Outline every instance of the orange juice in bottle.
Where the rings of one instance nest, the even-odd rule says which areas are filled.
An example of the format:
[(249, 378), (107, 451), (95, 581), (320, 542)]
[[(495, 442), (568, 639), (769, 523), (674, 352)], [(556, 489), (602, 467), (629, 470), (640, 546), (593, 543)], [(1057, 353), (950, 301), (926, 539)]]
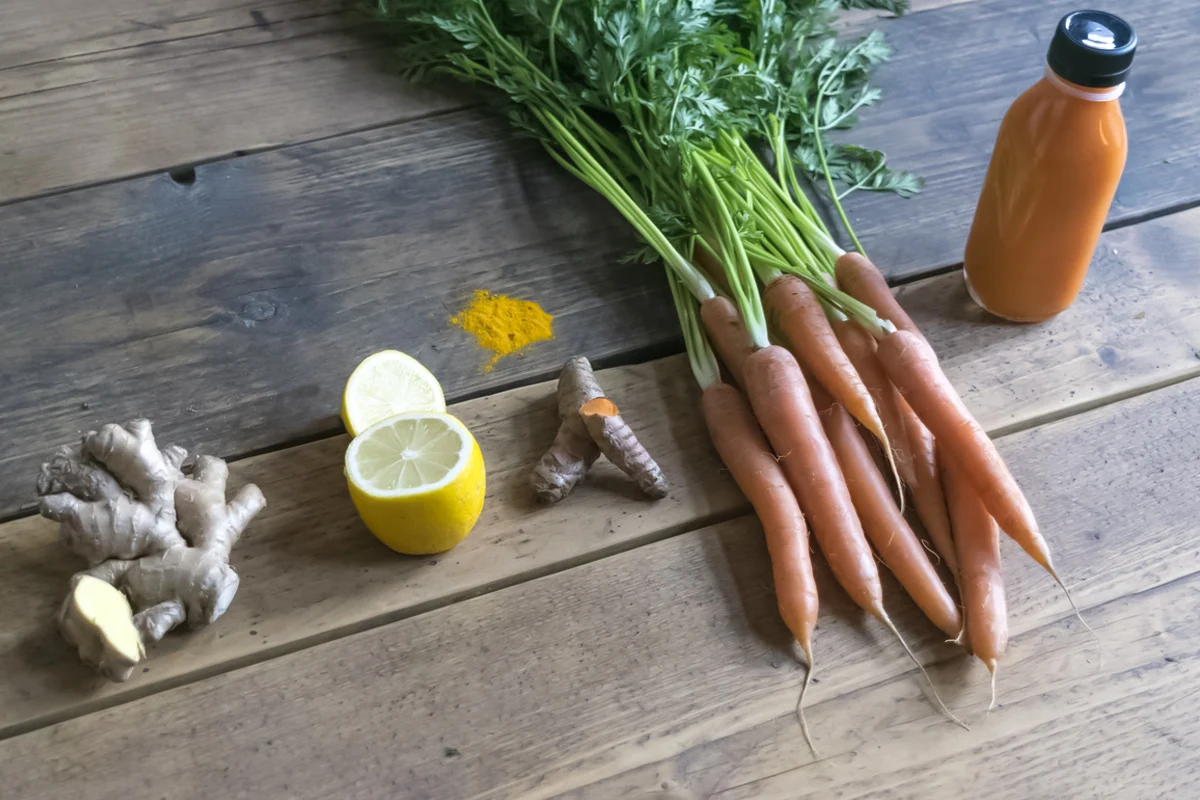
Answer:
[(991, 314), (1013, 321), (1034, 322), (1047, 319), (1066, 309), (1078, 295), (1118, 184), (1126, 159), (1126, 132), (1119, 101), (1138, 41), (1132, 27), (1121, 18), (1101, 11), (1079, 11), (1066, 15), (1059, 23), (1049, 48), (1044, 76), (1013, 103), (1002, 121), (967, 243), (964, 259), (964, 274), (971, 297)]

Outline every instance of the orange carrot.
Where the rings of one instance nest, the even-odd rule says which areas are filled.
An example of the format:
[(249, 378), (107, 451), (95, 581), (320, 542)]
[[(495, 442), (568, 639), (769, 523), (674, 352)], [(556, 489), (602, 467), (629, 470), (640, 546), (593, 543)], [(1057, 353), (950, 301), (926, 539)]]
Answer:
[(903, 399), (887, 377), (876, 355), (876, 345), (870, 334), (861, 326), (851, 320), (838, 320), (831, 324), (843, 350), (874, 400), (884, 425), (884, 429), (894, 453), (897, 470), (905, 483), (911, 487), (916, 481), (916, 473), (913, 467), (910, 449), (906, 439), (907, 427), (899, 406)]
[(824, 433), (807, 384), (794, 357), (783, 347), (769, 346), (753, 353), (745, 361), (746, 392), (754, 413), (780, 461), (791, 486), (808, 518), (815, 536), (836, 578), (856, 604), (877, 617), (884, 615), (880, 579), (873, 555), (864, 535), (835, 455)]
[[(746, 359), (744, 367), (747, 395), (754, 413), (779, 459), (835, 577), (854, 602), (881, 621), (898, 640), (933, 689), (932, 681), (884, 609), (879, 574), (836, 456), (824, 432), (805, 378), (797, 361), (788, 350), (774, 345), (757, 350)], [(934, 700), (944, 714), (959, 725), (964, 725), (944, 704), (934, 687)]]
[(888, 437), (872, 396), (842, 349), (823, 308), (811, 289), (801, 279), (786, 275), (771, 282), (763, 294), (764, 308), (770, 318), (778, 325), (795, 357), (809, 374), (819, 382), (869, 431), (886, 446)]
[(727, 384), (716, 384), (703, 391), (702, 406), (709, 433), (720, 457), (753, 507), (763, 527), (770, 556), (780, 613), (812, 665), (812, 637), (818, 615), (818, 597), (810, 556), (807, 527), (796, 497), (749, 406), (738, 390)]
[(971, 650), (987, 667), (993, 676), (992, 706), (995, 702), (994, 679), (998, 661), (1006, 649), (1008, 635), (1004, 584), (1002, 576), (998, 526), (962, 470), (948, 467), (943, 474), (961, 572), (959, 581), (967, 623), (967, 639)]
[(753, 346), (736, 306), (728, 298), (717, 296), (701, 303), (700, 315), (704, 328), (717, 355), (726, 367), (730, 375), (738, 386), (744, 387), (743, 367), (745, 360), (753, 351)]
[(850, 251), (839, 257), (835, 265), (835, 273), (839, 288), (855, 299), (872, 307), (881, 318), (889, 320), (899, 329), (906, 330), (924, 339), (917, 327), (895, 298), (884, 277), (870, 260), (858, 252)]
[(911, 487), (917, 512), (935, 548), (944, 560), (948, 569), (957, 581), (959, 568), (946, 501), (942, 485), (941, 471), (934, 437), (902, 397), (898, 397), (898, 409), (903, 419), (905, 427), (904, 441), (909, 450), (908, 456), (914, 473), (914, 482)]
[(818, 616), (819, 601), (810, 554), (807, 525), (795, 495), (748, 403), (737, 389), (727, 384), (716, 383), (705, 388), (702, 397), (703, 412), (710, 437), (720, 457), (753, 507), (763, 528), (771, 562), (778, 607), (782, 618), (805, 654), (807, 670), (796, 708), (803, 735), (815, 754), (816, 750), (804, 713), (803, 701), (811, 682), (815, 665), (812, 642)]
[(880, 472), (854, 421), (847, 412), (818, 386), (812, 386), (812, 393), (827, 436), (835, 452), (856, 510), (865, 532), (882, 559), (908, 593), (931, 621), (949, 636), (956, 637), (962, 632), (962, 620), (958, 608), (928, 558), (922, 545), (893, 500), (889, 485)]
[(882, 337), (878, 345), (878, 354), (888, 376), (933, 435), (941, 451), (965, 474), (1000, 527), (1058, 581), (1047, 545), (1040, 533), (1029, 504), (988, 435), (970, 413), (942, 371), (930, 346), (917, 335), (905, 330), (898, 330)]
[[(845, 323), (834, 327), (844, 349), (876, 399), (885, 427), (897, 450), (896, 459), (901, 475), (911, 488), (917, 512), (939, 554), (945, 561), (952, 574), (957, 575), (957, 559), (940, 479), (933, 436), (902, 397), (880, 399), (881, 387), (873, 386), (865, 373), (871, 368), (860, 361), (867, 360), (875, 361), (875, 371), (882, 370), (874, 356), (876, 348), (869, 334), (855, 323)], [(895, 299), (884, 278), (872, 262), (858, 252), (848, 252), (839, 258), (835, 266), (839, 288), (856, 299), (874, 308), (879, 316), (890, 321), (898, 328), (925, 339), (911, 319)], [(894, 432), (898, 423), (903, 424), (903, 433)], [(853, 343), (847, 342), (846, 337), (853, 337)], [(862, 353), (869, 349), (870, 358)], [(896, 395), (894, 388), (888, 394)]]

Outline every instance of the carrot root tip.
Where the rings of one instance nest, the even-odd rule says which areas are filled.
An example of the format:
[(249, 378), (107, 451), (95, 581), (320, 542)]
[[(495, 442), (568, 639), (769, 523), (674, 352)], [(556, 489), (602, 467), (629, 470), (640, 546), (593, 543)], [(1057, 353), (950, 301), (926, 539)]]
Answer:
[(893, 634), (901, 644), (910, 659), (916, 666), (924, 677), (929, 686), (935, 700), (935, 704), (942, 713), (965, 730), (970, 730), (969, 726), (962, 720), (951, 712), (942, 700), (929, 674), (925, 668), (919, 661), (890, 618), (883, 610), (879, 608), (878, 617)]
[(1088, 632), (1095, 641), (1097, 645), (1099, 657), (1099, 667), (1103, 669), (1103, 661), (1104, 655), (1103, 646), (1103, 642), (1095, 631), (1084, 619), (1079, 608), (1074, 600), (1070, 591), (1054, 569), (1050, 565), (1047, 568), (1053, 578), (1064, 592), (1073, 611), (1075, 616), (1081, 624)]
[(997, 663), (995, 659), (991, 659), (984, 662), (990, 673), (990, 677), (991, 699), (986, 713), (989, 714), (996, 707), (996, 687)]
[(806, 657), (808, 661), (805, 678), (796, 704), (796, 713), (804, 739), (816, 760), (822, 760), (823, 756), (816, 747), (804, 712), (804, 700), (811, 683), (814, 667), (811, 652), (806, 649)]

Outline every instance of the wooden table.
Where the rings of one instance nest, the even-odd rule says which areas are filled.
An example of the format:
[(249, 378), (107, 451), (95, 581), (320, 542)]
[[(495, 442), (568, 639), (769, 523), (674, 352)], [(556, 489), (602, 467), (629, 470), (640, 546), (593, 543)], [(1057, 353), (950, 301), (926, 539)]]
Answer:
[[(985, 718), (987, 673), (925, 624), (893, 582), (887, 601), (949, 704), (973, 723), (968, 733), (938, 717), (910, 663), (879, 627), (854, 612), (821, 566), (823, 608), (809, 718), (825, 760), (813, 760), (792, 717), (802, 673), (776, 612), (760, 529), (708, 446), (660, 272), (618, 262), (633, 240), (613, 212), (484, 112), (469, 92), (411, 88), (382, 75), (338, 14), (339, 0), (95, 0), (7, 0), (0, 12), (0, 302), (0, 783), (4, 797), (607, 798), (985, 797), (1193, 797), (1199, 793), (1200, 499), (1200, 258), (1199, 6), (1191, 0), (1107, 2), (1134, 22), (1144, 43), (1124, 100), (1132, 144), (1126, 175), (1082, 297), (1070, 311), (1042, 327), (1001, 326), (968, 303), (956, 267), (994, 132), (1008, 101), (1036, 78), (1053, 23), (1076, 3), (1053, 0), (925, 0), (902, 21), (851, 17), (848, 28), (884, 27), (898, 53), (879, 73), (886, 96), (855, 135), (928, 180), (920, 198), (856, 197), (851, 210), (865, 241), (1022, 482), (1085, 616), (1104, 641), (1104, 661), (1048, 578), (1005, 541), (1013, 639), (998, 681), (1001, 706)], [(35, 470), (55, 446), (100, 423), (149, 416), (162, 440), (231, 458), (235, 482), (258, 482), (270, 503), (233, 555), (243, 586), (229, 613), (209, 629), (168, 636), (127, 684), (110, 684), (89, 673), (55, 632), (51, 618), (73, 570), (49, 523), (33, 515)], [(386, 346), (404, 349), (430, 365), (481, 442), (489, 467), (489, 500), (475, 534), (439, 558), (400, 559), (375, 542), (356, 519), (344, 488), (338, 400), (345, 377), (363, 355)], [(555, 429), (549, 379), (567, 356), (582, 351), (609, 369), (600, 377), (674, 481), (670, 498), (648, 504), (604, 464), (567, 503), (534, 509), (524, 477)], [(557, 338), (482, 374), (483, 354), (446, 320), (479, 287), (535, 299), (556, 316)]]

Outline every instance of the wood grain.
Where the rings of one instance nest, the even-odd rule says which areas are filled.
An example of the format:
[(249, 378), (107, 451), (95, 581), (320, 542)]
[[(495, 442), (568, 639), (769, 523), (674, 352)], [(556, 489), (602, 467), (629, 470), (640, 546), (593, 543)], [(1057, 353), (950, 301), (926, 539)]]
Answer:
[[(160, 175), (0, 208), (0, 240), (7, 248), (5, 290), (0, 296), (0, 378), (8, 390), (0, 396), (0, 429), (9, 432), (0, 460), (0, 516), (32, 506), (32, 475), (52, 447), (102, 423), (147, 415), (167, 438), (210, 453), (233, 457), (339, 431), (335, 414), (344, 380), (360, 358), (386, 346), (410, 351), (433, 369), (453, 400), (548, 376), (571, 354), (628, 361), (681, 348), (669, 298), (658, 269), (618, 263), (631, 246), (624, 224), (594, 194), (547, 162), (493, 135), (493, 121), (474, 111), (354, 136), (334, 153), (312, 144), (201, 167), (186, 187)], [(958, 367), (965, 391), (997, 392), (993, 406), (1026, 416), (1028, 407), (1064, 408), (1150, 383), (1174, 380), (1198, 366), (1197, 274), (1188, 266), (1200, 259), (1199, 210), (1111, 234), (1081, 297), (1069, 313), (1042, 327), (998, 326), (975, 311), (953, 275), (903, 295), (946, 358)], [(483, 375), (484, 355), (469, 337), (446, 323), (477, 287), (537, 300), (556, 317), (556, 341), (535, 347)]]
[[(896, 645), (853, 612), (821, 570), (825, 608), (817, 642), (821, 681), (813, 690), (812, 720), (831, 761), (813, 762), (791, 718), (799, 676), (773, 605), (767, 560), (756, 524), (749, 518), (690, 533), (479, 598), (7, 740), (0, 745), (0, 767), (18, 797), (49, 790), (93, 799), (127, 794), (131, 775), (150, 791), (170, 786), (186, 797), (215, 792), (297, 797), (553, 797), (599, 785), (594, 796), (701, 797), (728, 788), (730, 797), (771, 796), (754, 788), (762, 780), (780, 797), (841, 785), (854, 792), (951, 797), (998, 774), (1014, 776), (989, 786), (994, 797), (1028, 797), (1024, 761), (1035, 760), (1027, 778), (1095, 788), (1129, 776), (1124, 759), (1078, 759), (1088, 744), (1124, 728), (1121, 751), (1150, 769), (1146, 785), (1187, 787), (1196, 777), (1182, 767), (1198, 697), (1192, 688), (1200, 641), (1192, 608), (1199, 588), (1200, 546), (1188, 533), (1200, 496), (1176, 488), (1193, 484), (1200, 473), (1200, 431), (1177, 422), (1200, 416), (1200, 382), (1188, 383), (1005, 438), (1000, 448), (1024, 480), (1062, 568), (1111, 649), (1104, 669), (1062, 597), (1036, 566), (1006, 547), (1014, 646), (999, 685), (1008, 705), (969, 734), (945, 722), (931, 707)], [(933, 675), (953, 707), (979, 714), (987, 698), (981, 671), (914, 619), (915, 610), (892, 595), (890, 603), (925, 659), (943, 662)], [(929, 783), (922, 765), (935, 763), (947, 773)], [(949, 769), (956, 756), (976, 766), (974, 774)], [(1155, 726), (1174, 741), (1169, 749), (1143, 726)]]
[(240, 0), (104, 0), (83, 4), (69, 0), (5, 0), (0, 17), (0, 203), (59, 189), (233, 155), (241, 152), (417, 118), (474, 102), (459, 90), (418, 88), (386, 75), (358, 37), (348, 34), (344, 0), (291, 0), (251, 3)]
[[(451, 86), (422, 90), (385, 77), (337, 13), (342, 0), (298, 0), (253, 4), (238, 0), (104, 0), (82, 7), (67, 0), (9, 0), (0, 11), (0, 119), (10, 123), (0, 126), (0, 201), (227, 156), (415, 118), (476, 102), (477, 96)], [(877, 27), (887, 32), (897, 59), (880, 70), (884, 104), (867, 112), (853, 139), (885, 147), (895, 164), (927, 177), (928, 191), (910, 204), (887, 197), (852, 197), (851, 212), (872, 254), (895, 275), (907, 275), (958, 261), (999, 118), (1010, 101), (1039, 75), (1047, 41), (1060, 14), (1074, 7), (1060, 0), (1049, 4), (1032, 0), (922, 0), (906, 18), (880, 20), (874, 14), (854, 13), (846, 25), (853, 34)], [(1118, 221), (1197, 200), (1200, 142), (1187, 97), (1200, 69), (1189, 55), (1197, 45), (1198, 10), (1187, 0), (1158, 3), (1154, 15), (1139, 11), (1135, 0), (1120, 0), (1106, 7), (1129, 16), (1145, 41), (1125, 99), (1132, 141), (1129, 167), (1112, 216)], [(344, 143), (334, 138), (323, 145), (337, 151)]]
[(236, 602), (218, 624), (198, 632), (172, 636), (152, 648), (146, 671), (127, 684), (111, 684), (81, 665), (53, 627), (52, 619), (70, 575), (81, 567), (56, 541), (56, 525), (33, 516), (0, 526), (0, 597), (11, 593), (15, 604), (0, 632), (0, 734), (157, 688), (201, 670), (222, 670), (423, 610), (680, 532), (744, 510), (744, 499), (719, 467), (704, 430), (696, 391), (684, 358), (674, 357), (637, 366), (601, 371), (598, 379), (674, 485), (668, 497), (655, 503), (645, 500), (632, 482), (606, 461), (599, 462), (569, 499), (553, 507), (538, 507), (528, 486), (529, 471), (554, 438), (557, 422), (553, 383), (539, 384), (457, 404), (450, 409), (476, 434), (488, 469), (488, 496), (476, 532), (450, 553), (428, 558), (399, 557), (374, 540), (356, 516), (345, 486), (342, 461), (348, 438), (341, 436), (231, 464), (234, 483), (255, 482), (269, 502), (233, 553), (232, 562), (243, 580)]
[[(92, 677), (72, 656), (48, 622), (67, 578), (78, 566), (58, 549), (50, 523), (26, 518), (0, 527), (0, 604), (14, 610), (0, 644), (0, 673), (13, 676), (0, 685), (0, 732), (76, 713), (210, 670), (260, 659), (327, 638), (637, 545), (740, 512), (744, 502), (714, 459), (697, 413), (698, 397), (683, 357), (676, 357), (632, 368), (604, 371), (601, 377), (673, 484), (672, 495), (662, 504), (622, 503), (614, 515), (612, 489), (629, 489), (625, 481), (599, 472), (596, 485), (560, 506), (532, 513), (524, 486), (525, 472), (548, 444), (555, 428), (550, 384), (460, 403), (455, 410), (479, 436), (489, 468), (490, 499), (476, 534), (431, 569), (423, 560), (396, 559), (374, 543), (357, 521), (344, 488), (340, 462), (346, 439), (339, 437), (235, 463), (235, 478), (260, 484), (270, 506), (233, 555), (245, 579), (238, 601), (219, 625), (201, 634), (169, 637), (135, 681), (118, 687)], [(901, 298), (938, 350), (949, 377), (963, 391), (972, 409), (989, 430), (1016, 430), (1134, 392), (1199, 374), (1200, 313), (1188, 260), (1165, 255), (1195, 249), (1186, 214), (1112, 234), (1120, 254), (1099, 262), (1087, 294), (1061, 319), (1042, 327), (996, 326), (970, 306), (958, 275), (946, 275), (903, 288)], [(161, 439), (193, 445), (168, 416)], [(1037, 473), (1037, 465), (1015, 473), (1022, 481)]]
[[(1079, 7), (1073, 0), (1030, 2), (1006, 0), (973, 0), (870, 25), (884, 30), (895, 51), (893, 61), (879, 67), (877, 83), (885, 94), (879, 105), (863, 114), (862, 125), (848, 134), (851, 141), (884, 149), (894, 167), (909, 170), (926, 178), (925, 192), (904, 203), (889, 195), (854, 194), (849, 198), (848, 211), (870, 257), (892, 277), (908, 277), (959, 262), (1000, 120), (1013, 99), (1042, 76), (1046, 49), (1059, 17)], [(1109, 217), (1110, 222), (1126, 221), (1200, 199), (1195, 189), (1200, 174), (1200, 130), (1196, 123), (1196, 105), (1186, 100), (1193, 95), (1200, 63), (1192, 54), (1200, 47), (1200, 5), (1189, 0), (1172, 0), (1151, 5), (1136, 0), (1112, 0), (1103, 9), (1123, 16), (1136, 28), (1141, 42), (1122, 102), (1129, 134), (1129, 159)]]
[(1193, 575), (1089, 609), (1088, 618), (1107, 646), (1103, 668), (1081, 643), (1078, 631), (1056, 621), (1025, 632), (1011, 643), (1002, 678), (1002, 704), (985, 717), (987, 673), (978, 665), (963, 666), (961, 659), (942, 664), (933, 674), (940, 682), (969, 680), (972, 685), (960, 698), (970, 704), (972, 730), (968, 733), (928, 722), (926, 694), (911, 679), (889, 680), (818, 704), (809, 711), (809, 720), (819, 731), (824, 761), (816, 764), (797, 738), (794, 719), (782, 717), (688, 747), (678, 755), (557, 795), (565, 800), (635, 797), (783, 800), (812, 797), (867, 798), (957, 798), (969, 793), (1001, 798), (1056, 797), (1159, 797), (1195, 795), (1200, 780), (1191, 767), (1194, 749), (1200, 742), (1194, 720), (1199, 704), (1193, 684), (1200, 675), (1200, 652), (1194, 617), (1188, 611), (1200, 593), (1200, 581)]
[[(600, 361), (673, 343), (678, 334), (660, 269), (618, 262), (633, 246), (616, 214), (581, 184), (493, 135), (493, 121), (466, 113), (358, 136), (358, 144), (330, 153), (305, 146), (197, 168), (194, 183), (180, 186), (165, 174), (23, 203), (0, 210), (0, 240), (9, 248), (0, 311), (0, 374), (7, 388), (0, 402), (0, 427), (10, 435), (0, 459), (0, 515), (31, 503), (31, 477), (48, 447), (104, 422), (146, 415), (171, 439), (210, 453), (242, 454), (341, 431), (337, 413), (345, 378), (365, 355), (385, 347), (407, 351), (429, 366), (453, 400), (547, 377), (578, 351)], [(488, 357), (471, 336), (447, 323), (479, 287), (537, 301), (555, 317), (555, 339), (503, 360), (492, 373), (482, 373)]]

